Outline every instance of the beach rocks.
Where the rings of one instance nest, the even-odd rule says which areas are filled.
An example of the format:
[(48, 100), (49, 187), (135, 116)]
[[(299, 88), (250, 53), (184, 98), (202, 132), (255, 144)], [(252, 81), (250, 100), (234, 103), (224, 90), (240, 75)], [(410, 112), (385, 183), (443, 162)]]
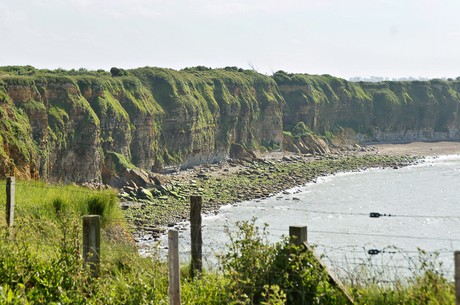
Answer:
[(109, 184), (117, 188), (123, 187), (127, 185), (133, 186), (150, 187), (156, 185), (161, 185), (161, 178), (156, 177), (144, 170), (137, 168), (132, 169), (127, 169), (125, 170), (117, 176), (111, 177)]
[(236, 143), (232, 143), (230, 147), (229, 153), (229, 157), (235, 159), (241, 159), (249, 162), (253, 160), (258, 158), (256, 154), (255, 153), (244, 146), (240, 144)]
[[(200, 166), (178, 174), (158, 176), (158, 180), (152, 179), (155, 183), (150, 187), (141, 187), (134, 182), (123, 187), (119, 195), (123, 199), (122, 207), (125, 211), (126, 218), (140, 230), (147, 225), (153, 227), (163, 226), (169, 223), (175, 224), (189, 217), (189, 195), (203, 195), (203, 212), (214, 213), (221, 205), (254, 199), (259, 200), (283, 191), (298, 186), (314, 181), (319, 177), (345, 171), (357, 171), (372, 167), (399, 167), (412, 163), (414, 159), (404, 157), (398, 158), (373, 155), (359, 156), (342, 156), (334, 155), (307, 157), (305, 155), (279, 154), (277, 159), (262, 159), (242, 160), (230, 159), (227, 164)], [(294, 197), (290, 200), (299, 201), (299, 197)], [(285, 195), (293, 192), (285, 191)]]
[(301, 137), (296, 137), (285, 135), (283, 139), (283, 148), (287, 151), (304, 154), (319, 154), (323, 155), (332, 153), (328, 145), (325, 141), (318, 137), (312, 134), (307, 134)]

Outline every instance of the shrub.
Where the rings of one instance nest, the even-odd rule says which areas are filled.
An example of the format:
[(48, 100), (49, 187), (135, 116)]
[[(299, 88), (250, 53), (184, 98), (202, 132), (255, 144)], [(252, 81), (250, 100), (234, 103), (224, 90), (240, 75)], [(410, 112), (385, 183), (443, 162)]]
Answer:
[(52, 201), (52, 204), (57, 217), (60, 218), (61, 218), (69, 212), (69, 204), (61, 198), (57, 198)]
[(112, 77), (116, 77), (125, 76), (127, 75), (127, 73), (124, 69), (113, 67), (110, 70), (110, 72), (112, 76)]
[(118, 217), (114, 214), (120, 211), (116, 209), (117, 201), (115, 194), (110, 195), (106, 194), (100, 195), (94, 195), (87, 198), (83, 202), (82, 214), (96, 215), (100, 215), (101, 219), (101, 225), (106, 226), (109, 220)]
[(344, 301), (340, 293), (330, 286), (326, 272), (322, 269), (314, 258), (312, 253), (303, 248), (290, 244), (287, 239), (272, 245), (268, 241), (267, 224), (261, 231), (255, 225), (255, 218), (250, 222), (237, 222), (237, 232), (231, 232), (227, 227), (226, 231), (230, 240), (227, 253), (221, 257), (224, 275), (229, 278), (229, 288), (231, 301), (241, 304), (283, 304), (284, 300), (289, 304), (340, 304)]
[(293, 136), (299, 138), (307, 135), (313, 132), (306, 126), (304, 122), (298, 122), (294, 127), (291, 132)]

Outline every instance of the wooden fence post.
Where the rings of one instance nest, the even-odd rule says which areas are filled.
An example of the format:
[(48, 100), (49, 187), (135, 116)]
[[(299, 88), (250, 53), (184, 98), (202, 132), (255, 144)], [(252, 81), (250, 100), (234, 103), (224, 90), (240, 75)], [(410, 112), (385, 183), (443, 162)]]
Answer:
[[(305, 226), (290, 226), (289, 229), (289, 242), (294, 245), (300, 247), (302, 247), (304, 243), (307, 243), (307, 227)], [(302, 305), (305, 304), (306, 300), (306, 293), (303, 291), (297, 291), (298, 295), (296, 295), (293, 297), (300, 299)], [(297, 294), (294, 291), (293, 294)]]
[(301, 246), (305, 242), (307, 242), (307, 226), (291, 226), (289, 227), (289, 231), (290, 243), (291, 243), (297, 246)]
[(14, 221), (15, 198), (15, 177), (11, 176), (12, 177), (7, 177), (6, 186), (6, 216), (7, 226), (9, 227), (13, 227)]
[(201, 226), (202, 222), (201, 214), (202, 204), (202, 196), (190, 196), (190, 204), (191, 202), (190, 211), (191, 240), (191, 277), (194, 278), (197, 274), (202, 272), (202, 230)]
[[(331, 272), (321, 259), (321, 257), (316, 254), (313, 248), (308, 244), (307, 237), (307, 226), (290, 226), (289, 229), (290, 243), (299, 246), (304, 246), (306, 251), (310, 251), (314, 260), (316, 260), (320, 268), (322, 268), (328, 275), (328, 282), (332, 285), (336, 287), (341, 290), (345, 298), (346, 304), (354, 304), (354, 300), (349, 294), (346, 288), (335, 274)], [(302, 300), (302, 304), (306, 303), (305, 302), (305, 294), (301, 293)]]
[(455, 282), (456, 300), (456, 305), (460, 305), (460, 251), (455, 251), (454, 255), (455, 265)]
[(84, 215), (83, 218), (83, 256), (85, 267), (87, 263), (90, 267), (92, 277), (98, 277), (100, 274), (100, 215)]
[(179, 258), (178, 235), (178, 231), (173, 229), (168, 231), (168, 249), (169, 271), (169, 280), (170, 278), (169, 293), (170, 305), (181, 305), (180, 284), (180, 271)]

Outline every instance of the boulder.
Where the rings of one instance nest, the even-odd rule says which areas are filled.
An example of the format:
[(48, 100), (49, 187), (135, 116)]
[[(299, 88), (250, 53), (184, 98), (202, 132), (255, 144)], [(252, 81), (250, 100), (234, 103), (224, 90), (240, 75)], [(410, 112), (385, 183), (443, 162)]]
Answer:
[(311, 152), (321, 154), (330, 154), (331, 152), (329, 147), (325, 141), (320, 138), (310, 134), (307, 135), (302, 137), (301, 140), (310, 150)]
[(164, 185), (164, 179), (162, 177), (158, 176), (150, 176), (150, 180), (158, 187)]
[(142, 187), (140, 187), (137, 191), (137, 197), (138, 199), (142, 199), (153, 200), (154, 196), (153, 195), (149, 190)]
[(296, 144), (294, 142), (294, 138), (293, 138), (289, 136), (284, 136), (283, 141), (283, 149), (286, 151), (297, 153), (300, 153), (300, 151)]
[(143, 187), (150, 186), (154, 184), (153, 181), (151, 181), (149, 174), (145, 171), (141, 169), (137, 168), (133, 169), (131, 169), (127, 172), (129, 172), (129, 176), (131, 176), (131, 180), (135, 182), (138, 186)]
[(232, 143), (230, 147), (229, 154), (230, 158), (237, 159), (244, 159), (242, 160), (252, 161), (253, 159), (257, 159), (258, 157), (255, 153), (244, 146), (240, 144), (236, 143)]
[(139, 187), (149, 187), (159, 184), (161, 185), (161, 180), (159, 179), (155, 180), (149, 173), (144, 170), (137, 168), (132, 169), (126, 169), (117, 176), (112, 176), (110, 179), (109, 184), (114, 187), (120, 188), (126, 185), (130, 185), (137, 189)]

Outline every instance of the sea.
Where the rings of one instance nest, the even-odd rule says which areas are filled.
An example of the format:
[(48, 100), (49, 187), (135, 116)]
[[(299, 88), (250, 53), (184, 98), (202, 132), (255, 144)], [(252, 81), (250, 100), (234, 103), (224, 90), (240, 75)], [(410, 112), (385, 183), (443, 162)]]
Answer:
[[(460, 154), (429, 158), (418, 164), (395, 169), (372, 169), (359, 172), (342, 173), (320, 178), (313, 182), (283, 192), (266, 199), (247, 201), (225, 206), (215, 213), (203, 216), (203, 258), (206, 268), (219, 268), (219, 257), (225, 253), (230, 241), (229, 234), (235, 234), (238, 222), (253, 222), (258, 227), (267, 231), (267, 242), (274, 243), (283, 241), (289, 233), (289, 226), (307, 226), (307, 242), (315, 247), (315, 251), (332, 271), (345, 282), (398, 283), (430, 269), (452, 279), (454, 272), (454, 252), (460, 249)], [(190, 231), (185, 223), (180, 232), (179, 239), (181, 260), (186, 263), (190, 258)]]

